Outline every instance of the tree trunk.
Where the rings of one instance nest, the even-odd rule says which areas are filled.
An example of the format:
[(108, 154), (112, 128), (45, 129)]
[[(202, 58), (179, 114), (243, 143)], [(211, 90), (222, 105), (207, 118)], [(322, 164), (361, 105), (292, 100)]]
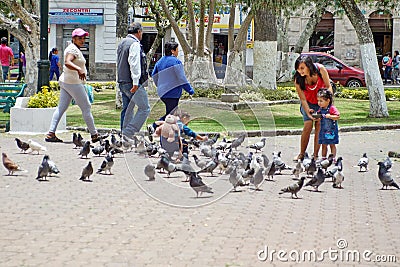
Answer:
[(254, 54), (253, 77), (254, 83), (258, 86), (269, 89), (276, 89), (276, 70), (277, 38), (276, 17), (271, 11), (263, 7), (255, 13), (255, 31)]
[(227, 64), (224, 81), (225, 84), (234, 84), (241, 87), (247, 84), (247, 77), (245, 74), (245, 55), (244, 57), (245, 49), (245, 45), (247, 33), (249, 27), (254, 16), (252, 11), (249, 12), (244, 21), (243, 21), (233, 45), (232, 49), (228, 51), (228, 55)]
[(305, 45), (308, 42), (312, 35), (317, 25), (321, 20), (322, 16), (325, 12), (327, 4), (326, 1), (316, 1), (316, 6), (314, 11), (311, 15), (309, 20), (308, 21), (306, 26), (300, 36), (295, 46), (294, 52), (299, 54), (302, 52)]
[(128, 7), (129, 9), (128, 1), (124, 0), (117, 0), (116, 10), (117, 14), (116, 19), (116, 34), (117, 38), (123, 38), (127, 35), (128, 25)]
[[(188, 23), (190, 35), (190, 38), (191, 42), (190, 42), (192, 49), (196, 49), (197, 45), (196, 32), (196, 25), (194, 13), (193, 2), (192, 0), (187, 0), (188, 18)], [(164, 11), (166, 12), (165, 9)]]
[(277, 56), (278, 60), (277, 67), (277, 81), (282, 82), (286, 82), (292, 80), (292, 71), (293, 67), (290, 62), (288, 42), (287, 34), (288, 30), (288, 26), (290, 18), (281, 13), (281, 17), (277, 19), (277, 35), (278, 39), (277, 46), (278, 53)]
[[(183, 34), (180, 30), (178, 25), (175, 19), (171, 14), (166, 4), (165, 0), (160, 0), (160, 3), (164, 12), (170, 23), (178, 39), (184, 53), (185, 62), (184, 66), (187, 78), (193, 85), (198, 86), (208, 86), (217, 84), (217, 81), (214, 69), (212, 63), (211, 54), (209, 54), (200, 57), (195, 53), (196, 47), (191, 48), (188, 43)], [(194, 12), (188, 17), (193, 17), (194, 22)], [(202, 40), (204, 46), (204, 36)], [(186, 3), (192, 2), (190, 0)], [(204, 55), (204, 48), (203, 50), (203, 55)], [(204, 16), (203, 19), (204, 22)]]
[(236, 4), (233, 2), (232, 1), (230, 8), (229, 20), (228, 32), (228, 51), (230, 51), (233, 49), (234, 43), (234, 27), (236, 11)]
[(185, 55), (185, 61), (188, 54), (193, 54), (192, 49), (189, 45), (183, 33), (181, 32), (179, 27), (176, 21), (170, 12), (167, 5), (166, 4), (165, 0), (159, 0), (163, 10), (171, 25), (178, 39), (183, 51)]
[(205, 46), (210, 52), (210, 54), (212, 50), (211, 39), (212, 29), (214, 21), (215, 4), (216, 0), (210, 0), (208, 16), (208, 21), (206, 34), (205, 41)]
[(205, 29), (205, 21), (204, 23), (205, 17), (205, 8), (206, 4), (205, 0), (200, 0), (200, 5), (199, 24), (198, 39), (197, 56), (200, 57), (204, 57), (204, 53)]
[(361, 53), (361, 59), (365, 74), (365, 78), (369, 94), (370, 106), (370, 110), (369, 117), (373, 117), (377, 118), (384, 117), (389, 117), (388, 108), (387, 110), (386, 99), (383, 84), (380, 74), (372, 32), (366, 19), (358, 7), (354, 0), (340, 0), (340, 3), (356, 31), (359, 40)]

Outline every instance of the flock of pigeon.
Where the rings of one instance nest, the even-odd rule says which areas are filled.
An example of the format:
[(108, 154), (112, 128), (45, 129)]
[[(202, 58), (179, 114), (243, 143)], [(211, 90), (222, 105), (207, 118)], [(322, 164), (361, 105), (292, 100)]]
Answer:
[[(273, 180), (275, 175), (279, 174), (283, 171), (288, 171), (296, 182), (282, 189), (278, 194), (290, 193), (292, 198), (298, 198), (297, 194), (303, 186), (311, 186), (317, 191), (326, 178), (331, 178), (333, 187), (341, 189), (345, 178), (343, 170), (342, 157), (335, 158), (331, 153), (327, 159), (317, 160), (309, 157), (307, 153), (302, 161), (298, 161), (293, 168), (286, 164), (281, 157), (281, 152), (273, 152), (271, 161), (266, 154), (261, 153), (266, 144), (265, 136), (259, 141), (248, 146), (242, 146), (247, 135), (243, 133), (238, 137), (228, 142), (225, 137), (219, 142), (220, 134), (216, 134), (211, 138), (203, 142), (192, 139), (187, 141), (191, 150), (194, 164), (189, 160), (189, 156), (185, 153), (181, 156), (178, 152), (171, 157), (157, 142), (150, 142), (143, 136), (136, 136), (132, 139), (119, 136), (112, 132), (101, 137), (100, 142), (96, 145), (84, 140), (80, 134), (73, 133), (72, 142), (79, 151), (78, 156), (86, 159), (91, 152), (97, 156), (105, 155), (103, 160), (96, 173), (112, 174), (111, 169), (114, 164), (114, 155), (118, 153), (134, 152), (145, 157), (159, 158), (156, 163), (144, 165), (144, 173), (151, 180), (155, 180), (156, 170), (160, 173), (166, 173), (168, 178), (172, 172), (181, 172), (185, 174), (190, 186), (196, 193), (197, 197), (203, 193), (213, 193), (213, 189), (203, 182), (202, 173), (208, 173), (212, 176), (218, 171), (227, 175), (233, 191), (237, 191), (237, 187), (253, 185), (251, 189), (259, 191), (264, 180)], [(390, 186), (400, 189), (398, 185), (391, 176), (392, 162), (388, 156), (384, 161), (379, 162), (378, 177), (382, 184), (382, 189), (386, 189)], [(45, 155), (39, 165), (36, 180), (41, 181), (47, 181), (47, 177), (60, 172), (55, 163), (51, 160), (49, 155)], [(30, 139), (26, 142), (15, 137), (16, 145), (23, 152), (39, 153), (48, 150), (44, 146)], [(3, 166), (9, 171), (8, 175), (13, 175), (18, 171), (25, 171), (8, 157), (6, 153), (2, 153)], [(83, 169), (79, 181), (89, 181), (94, 171), (91, 160)], [(368, 171), (369, 160), (365, 152), (358, 162), (359, 172)], [(246, 155), (237, 148), (246, 148), (250, 152)]]
[[(85, 141), (80, 133), (73, 133), (72, 142), (75, 145), (74, 149), (79, 149), (78, 157), (87, 159), (89, 154), (92, 153), (97, 156), (101, 156), (104, 152), (105, 155), (103, 160), (96, 173), (112, 174), (111, 169), (114, 164), (114, 155), (118, 153), (124, 153), (123, 147), (131, 147), (132, 145), (125, 142), (118, 141), (115, 134), (111, 134), (110, 140), (107, 139), (110, 134), (101, 136), (100, 141), (98, 145), (93, 144), (89, 141)], [(47, 177), (51, 176), (53, 174), (58, 174), (60, 171), (52, 160), (50, 160), (50, 156), (45, 154), (38, 168), (36, 179), (39, 181), (48, 181)], [(26, 142), (19, 139), (20, 138), (15, 138), (17, 147), (24, 153), (28, 152), (40, 154), (40, 152), (44, 152), (48, 149), (37, 142), (30, 139)], [(2, 159), (4, 167), (8, 170), (8, 175), (14, 175), (14, 173), (19, 171), (26, 172), (22, 167), (11, 160), (6, 153), (2, 153)], [(79, 180), (89, 182), (91, 182), (90, 177), (94, 171), (91, 160), (83, 169)]]
[[(332, 153), (326, 159), (318, 160), (309, 157), (307, 152), (303, 160), (299, 160), (293, 168), (283, 161), (281, 157), (281, 152), (273, 152), (271, 161), (266, 154), (261, 153), (266, 144), (266, 138), (264, 137), (258, 142), (245, 147), (243, 145), (246, 135), (244, 133), (238, 137), (228, 142), (225, 138), (218, 142), (220, 135), (218, 134), (204, 142), (192, 140), (189, 143), (193, 151), (197, 148), (200, 153), (193, 153), (193, 157), (194, 164), (190, 161), (188, 155), (184, 153), (180, 160), (178, 153), (170, 158), (165, 151), (159, 150), (149, 149), (148, 156), (155, 156), (155, 151), (158, 151), (158, 161), (146, 165), (144, 169), (145, 175), (151, 180), (155, 180), (156, 170), (160, 173), (166, 173), (168, 178), (172, 172), (181, 172), (185, 174), (190, 185), (196, 193), (197, 197), (203, 193), (213, 193), (213, 189), (205, 183), (200, 175), (203, 173), (209, 173), (212, 177), (219, 169), (219, 173), (229, 175), (229, 180), (235, 192), (239, 186), (254, 185), (250, 189), (259, 191), (263, 181), (268, 180), (273, 180), (274, 176), (286, 170), (291, 174), (296, 182), (282, 189), (278, 194), (291, 193), (291, 198), (295, 197), (298, 198), (297, 194), (303, 186), (312, 186), (316, 192), (323, 182), (327, 179), (331, 178), (333, 188), (343, 189), (342, 183), (345, 179), (343, 168), (343, 157), (334, 158)], [(379, 167), (378, 177), (383, 185), (382, 189), (392, 186), (400, 189), (391, 176), (390, 170), (392, 163), (388, 156), (384, 161), (378, 163)], [(359, 160), (357, 164), (360, 172), (364, 172), (368, 171), (369, 160), (365, 152)], [(237, 148), (247, 148), (249, 152), (246, 155)]]

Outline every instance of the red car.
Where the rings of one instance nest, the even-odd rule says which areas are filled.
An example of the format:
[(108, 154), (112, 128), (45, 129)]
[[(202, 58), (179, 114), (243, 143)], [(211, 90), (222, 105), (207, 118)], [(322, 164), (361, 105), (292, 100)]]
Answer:
[(321, 52), (305, 52), (301, 55), (307, 55), (312, 58), (313, 62), (322, 64), (327, 70), (329, 74), (330, 79), (335, 83), (339, 82), (342, 86), (349, 87), (366, 87), (364, 71), (358, 68), (353, 67), (349, 66), (337, 58), (329, 54)]

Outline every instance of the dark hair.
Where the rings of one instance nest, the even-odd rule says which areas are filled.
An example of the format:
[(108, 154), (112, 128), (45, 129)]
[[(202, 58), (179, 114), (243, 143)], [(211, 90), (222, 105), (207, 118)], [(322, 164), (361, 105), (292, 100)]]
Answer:
[(310, 76), (313, 76), (314, 74), (318, 74), (318, 76), (322, 78), (322, 76), (320, 72), (318, 67), (313, 62), (311, 57), (306, 55), (301, 55), (296, 59), (295, 64), (295, 69), (296, 71), (294, 77), (295, 82), (300, 85), (301, 90), (305, 90), (306, 89), (305, 84), (305, 77), (300, 75), (298, 71), (296, 70), (298, 69), (300, 64), (303, 63), (307, 66), (306, 67), (310, 70)]
[(329, 89), (325, 88), (320, 88), (317, 93), (317, 97), (320, 97), (325, 99), (326, 100), (330, 100), (330, 105), (334, 104), (333, 103), (333, 95), (331, 91)]
[(394, 51), (394, 56), (395, 56), (399, 55), (399, 51), (397, 50)]
[(57, 51), (59, 50), (55, 47), (53, 48), (52, 49), (49, 53), (49, 61), (53, 60), (52, 59), (53, 54), (56, 50)]
[(178, 46), (178, 43), (177, 43), (173, 41), (168, 41), (170, 42), (166, 42), (164, 46), (164, 52), (166, 56), (171, 56), (172, 54), (172, 50), (176, 50)]
[(128, 27), (128, 34), (134, 34), (140, 32), (138, 31), (143, 31), (142, 25), (138, 22), (135, 22), (131, 24), (132, 25)]
[(7, 38), (6, 37), (2, 37), (1, 40), (1, 44), (7, 44)]

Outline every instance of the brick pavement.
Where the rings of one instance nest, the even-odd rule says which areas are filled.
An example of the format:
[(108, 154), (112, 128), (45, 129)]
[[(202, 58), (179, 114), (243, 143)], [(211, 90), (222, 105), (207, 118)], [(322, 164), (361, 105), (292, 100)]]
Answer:
[[(55, 161), (61, 171), (59, 175), (41, 183), (35, 180), (37, 169), (43, 155), (20, 154), (11, 135), (1, 134), (0, 149), (29, 172), (7, 177), (4, 167), (0, 174), (0, 266), (227, 266), (298, 266), (292, 260), (281, 262), (276, 253), (264, 261), (258, 260), (257, 253), (261, 250), (283, 250), (292, 254), (314, 249), (318, 254), (325, 249), (337, 249), (337, 239), (345, 239), (348, 245), (341, 253), (357, 250), (362, 253), (366, 250), (372, 251), (371, 259), (378, 255), (394, 255), (400, 260), (400, 239), (396, 236), (400, 219), (400, 190), (382, 190), (377, 175), (376, 160), (384, 158), (388, 150), (399, 150), (400, 130), (384, 131), (342, 133), (338, 152), (344, 159), (345, 182), (343, 190), (333, 189), (329, 181), (320, 186), (321, 194), (301, 189), (299, 195), (301, 199), (291, 199), (289, 194), (278, 195), (279, 189), (294, 182), (288, 172), (275, 176), (275, 182), (264, 182), (261, 187), (263, 191), (255, 192), (246, 187), (240, 188), (242, 192), (230, 193), (226, 174), (212, 178), (207, 174), (203, 174), (204, 181), (213, 187), (215, 194), (196, 199), (195, 193), (184, 180), (184, 175), (173, 173), (169, 179), (163, 174), (157, 176), (155, 182), (147, 182), (142, 167), (150, 161), (131, 152), (116, 158), (112, 175), (94, 175), (92, 184), (78, 181), (82, 167), (90, 160), (96, 169), (104, 158), (90, 155), (90, 159), (79, 159), (71, 143), (46, 144), (51, 159)], [(291, 158), (297, 154), (299, 136), (267, 137), (268, 145), (264, 150), (269, 156), (273, 150), (281, 150), (283, 159), (292, 165)], [(327, 254), (322, 262), (300, 262), (300, 266), (397, 266), (393, 263), (366, 262), (361, 256), (360, 263), (352, 261), (331, 261)], [(354, 166), (364, 151), (370, 156), (370, 171), (361, 174)], [(400, 164), (395, 160), (392, 174), (399, 183)], [(24, 140), (31, 138), (44, 144), (42, 136), (20, 136)], [(59, 135), (66, 140), (71, 139), (71, 133)], [(252, 138), (250, 143), (260, 138)]]

